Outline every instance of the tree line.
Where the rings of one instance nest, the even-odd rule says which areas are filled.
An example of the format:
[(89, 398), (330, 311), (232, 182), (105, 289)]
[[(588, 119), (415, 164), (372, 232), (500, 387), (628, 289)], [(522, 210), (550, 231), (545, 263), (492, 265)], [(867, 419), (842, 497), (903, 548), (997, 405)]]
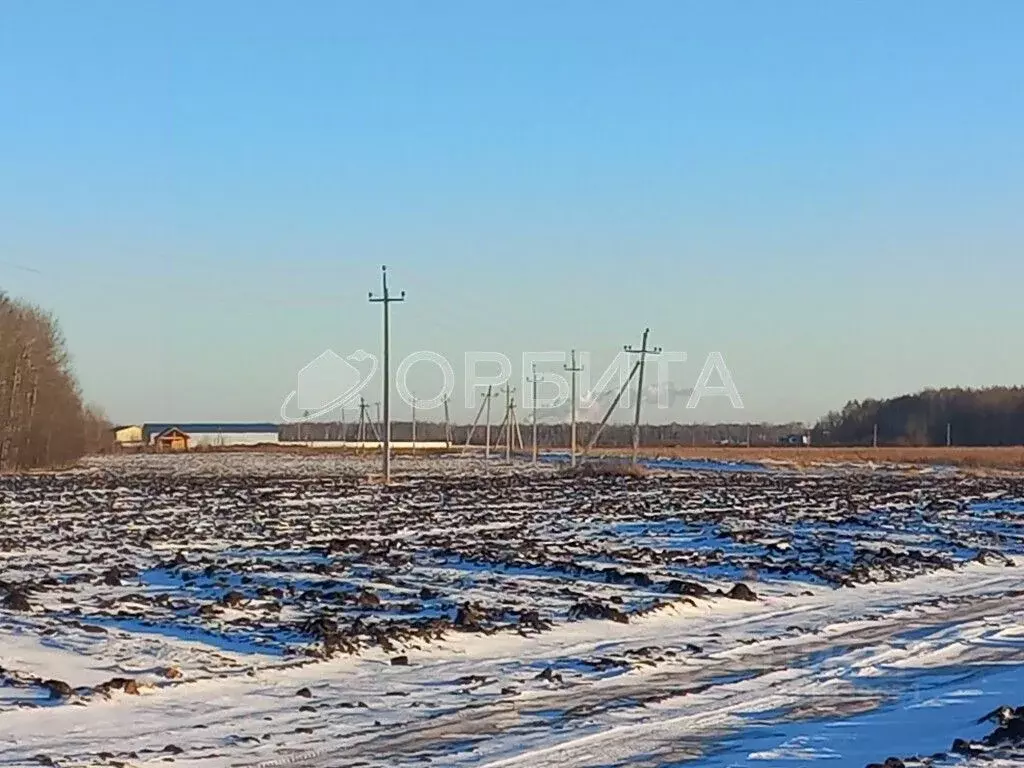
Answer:
[(110, 426), (99, 410), (85, 405), (72, 370), (70, 358), (63, 335), (54, 317), (41, 309), (0, 292), (0, 472), (67, 465), (87, 453), (101, 450), (111, 443)]
[[(644, 446), (672, 446), (745, 445), (749, 439), (751, 445), (777, 445), (780, 439), (793, 434), (803, 434), (807, 429), (799, 423), (779, 424), (758, 423), (688, 424), (642, 424), (640, 440)], [(358, 441), (358, 424), (349, 422), (286, 423), (280, 427), (280, 439), (287, 441)], [(471, 425), (460, 424), (447, 427), (439, 422), (418, 422), (416, 426), (416, 441), (445, 441), (449, 431), (453, 444), (464, 445), (472, 432), (472, 444), (483, 445), (486, 439), (484, 424), (478, 424), (474, 432)], [(570, 425), (566, 423), (538, 423), (538, 444), (542, 447), (564, 447), (570, 444)], [(632, 426), (624, 424), (608, 424), (602, 432), (598, 444), (603, 447), (626, 447), (632, 445)], [(412, 439), (412, 424), (408, 421), (392, 422), (392, 440), (407, 441)], [(597, 431), (598, 423), (582, 422), (577, 425), (577, 444), (586, 445)], [(524, 446), (530, 446), (532, 438), (532, 426), (524, 423), (519, 426)], [(499, 424), (491, 423), (491, 444), (499, 438)], [(365, 428), (366, 440), (373, 441), (377, 439), (372, 427), (368, 424)]]
[[(646, 424), (641, 427), (641, 443), (646, 446), (672, 446), (747, 445), (757, 446), (776, 445), (789, 436), (810, 433), (811, 445), (840, 446), (870, 446), (877, 440), (879, 445), (908, 446), (941, 446), (948, 441), (955, 446), (995, 446), (1024, 444), (1024, 387), (992, 387), (976, 389), (964, 388), (926, 389), (920, 392), (887, 399), (851, 400), (841, 410), (829, 412), (810, 429), (801, 423)], [(281, 440), (358, 440), (356, 423), (327, 422), (281, 425)], [(418, 441), (444, 441), (449, 430), (454, 444), (464, 444), (471, 430), (470, 425), (446, 425), (435, 422), (420, 422), (415, 429)], [(570, 426), (566, 423), (542, 423), (538, 425), (538, 443), (543, 447), (564, 447), (570, 443)], [(598, 446), (621, 447), (632, 445), (631, 425), (609, 424), (603, 429)], [(393, 440), (411, 440), (413, 426), (407, 421), (392, 424)], [(578, 423), (578, 443), (585, 446), (598, 427), (593, 422)], [(486, 430), (481, 423), (472, 435), (472, 444), (483, 444)], [(531, 442), (531, 427), (526, 423), (520, 426), (526, 446)], [(498, 439), (498, 424), (491, 424), (492, 443)], [(372, 427), (366, 426), (366, 440), (376, 440)]]
[(918, 393), (887, 399), (852, 400), (840, 410), (831, 412), (817, 422), (812, 432), (812, 442), (821, 445), (872, 445), (877, 431), (878, 444), (885, 445), (929, 446), (950, 444), (960, 446), (999, 446), (1024, 444), (1024, 387), (990, 387), (981, 389), (959, 388), (926, 389)]

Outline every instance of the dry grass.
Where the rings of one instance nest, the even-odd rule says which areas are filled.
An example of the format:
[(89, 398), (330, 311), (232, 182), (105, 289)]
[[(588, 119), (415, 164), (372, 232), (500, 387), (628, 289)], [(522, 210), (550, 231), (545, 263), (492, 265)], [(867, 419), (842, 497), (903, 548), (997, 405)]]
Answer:
[(584, 477), (605, 476), (628, 476), (637, 477), (647, 475), (647, 470), (641, 466), (635, 466), (620, 460), (611, 460), (591, 459), (581, 463), (575, 467), (565, 467), (559, 470), (561, 474)]
[[(851, 447), (786, 447), (667, 446), (641, 448), (643, 456), (754, 462), (783, 462), (797, 466), (808, 466), (825, 463), (892, 464), (919, 466), (949, 465), (967, 469), (1024, 471), (1024, 446), (992, 447)], [(266, 444), (258, 446), (235, 446), (192, 449), (204, 452), (266, 451), (295, 454), (345, 454), (360, 455), (379, 454), (379, 448), (369, 449)], [(630, 448), (597, 448), (591, 452), (590, 458), (576, 470), (599, 474), (628, 474), (638, 470), (618, 461), (600, 462), (601, 457), (623, 458), (631, 453)], [(461, 447), (455, 446), (450, 449), (422, 448), (413, 453), (406, 449), (395, 456), (435, 456), (461, 453)]]
[[(946, 465), (967, 468), (1024, 470), (1024, 446), (994, 447), (904, 447), (855, 448), (815, 447), (749, 447), (700, 446), (694, 447), (653, 447), (642, 449), (645, 456), (654, 456), (731, 461), (777, 461), (803, 466), (825, 463), (877, 463), (915, 465)], [(599, 449), (597, 455), (620, 455), (628, 453), (629, 449)]]

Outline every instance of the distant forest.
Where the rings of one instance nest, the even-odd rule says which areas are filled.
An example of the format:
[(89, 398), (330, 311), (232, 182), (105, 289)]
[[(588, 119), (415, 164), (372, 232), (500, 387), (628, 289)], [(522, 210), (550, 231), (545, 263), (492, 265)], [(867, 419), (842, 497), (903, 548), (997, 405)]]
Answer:
[(935, 446), (947, 444), (947, 427), (951, 444), (958, 446), (995, 446), (1024, 444), (1024, 387), (994, 387), (979, 389), (928, 389), (916, 394), (881, 400), (850, 401), (842, 410), (829, 413), (812, 430), (812, 442), (821, 445), (869, 445), (873, 443), (876, 425), (879, 445)]
[(100, 411), (85, 406), (72, 370), (64, 339), (55, 319), (41, 309), (13, 299), (0, 292), (0, 471), (7, 471), (67, 465), (87, 453), (97, 451), (112, 442), (108, 424)]
[[(751, 445), (774, 445), (785, 436), (804, 433), (807, 429), (801, 424), (734, 424), (695, 425), (674, 423), (662, 425), (643, 425), (641, 432), (641, 444), (648, 446), (710, 445), (717, 444), (745, 445), (749, 435)], [(357, 440), (357, 424), (332, 422), (327, 423), (293, 424), (281, 425), (281, 440)], [(546, 424), (542, 423), (538, 425), (538, 444), (544, 447), (567, 446), (570, 441), (570, 425), (566, 423)], [(623, 447), (631, 445), (631, 425), (609, 424), (603, 430), (598, 445), (606, 447)], [(416, 436), (418, 441), (442, 441), (446, 440), (444, 423), (422, 422), (416, 424)], [(584, 422), (577, 424), (577, 439), (579, 444), (586, 445), (597, 430), (597, 423)], [(411, 422), (392, 422), (392, 440), (411, 440), (412, 428)], [(470, 431), (470, 425), (452, 425), (453, 444), (465, 444)], [(486, 428), (480, 423), (473, 436), (472, 444), (484, 445)], [(524, 446), (530, 446), (532, 437), (531, 425), (524, 423), (520, 425)], [(498, 424), (491, 424), (491, 442), (496, 442), (499, 432)], [(366, 440), (376, 440), (372, 430), (368, 428)]]
[[(876, 426), (878, 445), (907, 446), (945, 446), (948, 433), (952, 445), (965, 446), (1024, 445), (1024, 387), (995, 387), (982, 389), (928, 389), (916, 394), (881, 400), (850, 401), (839, 411), (830, 412), (811, 429), (800, 423), (772, 424), (684, 424), (646, 425), (642, 426), (641, 443), (647, 446), (676, 446), (745, 445), (748, 440), (751, 446), (776, 445), (788, 436), (810, 434), (812, 445), (867, 446), (874, 442)], [(357, 440), (357, 424), (331, 422), (281, 425), (282, 440)], [(565, 423), (547, 424), (538, 424), (538, 441), (541, 446), (566, 446), (569, 442), (569, 425)], [(630, 425), (606, 425), (598, 444), (607, 447), (624, 447), (631, 444)], [(417, 423), (417, 440), (444, 441), (445, 425), (434, 422)], [(411, 440), (412, 430), (410, 422), (396, 422), (392, 426), (393, 440)], [(578, 442), (585, 446), (597, 428), (597, 424), (587, 422), (578, 424)], [(470, 425), (453, 425), (451, 429), (454, 444), (465, 444)], [(478, 425), (472, 440), (473, 444), (484, 444), (484, 425)], [(525, 423), (520, 426), (525, 446), (531, 443), (531, 427)], [(498, 440), (498, 425), (491, 424), (491, 442)], [(367, 440), (375, 440), (372, 429), (367, 428)]]

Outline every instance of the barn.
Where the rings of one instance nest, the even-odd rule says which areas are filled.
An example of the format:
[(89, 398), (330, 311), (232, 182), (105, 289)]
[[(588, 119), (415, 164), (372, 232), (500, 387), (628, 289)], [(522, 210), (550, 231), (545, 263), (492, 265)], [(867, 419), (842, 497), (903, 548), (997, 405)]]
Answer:
[(142, 425), (121, 425), (116, 426), (112, 429), (114, 436), (115, 443), (118, 447), (127, 449), (138, 448), (144, 446)]
[(147, 423), (142, 426), (142, 442), (147, 445), (154, 445), (158, 436), (175, 430), (185, 437), (189, 449), (208, 447), (222, 447), (256, 445), (279, 442), (278, 425), (271, 423)]

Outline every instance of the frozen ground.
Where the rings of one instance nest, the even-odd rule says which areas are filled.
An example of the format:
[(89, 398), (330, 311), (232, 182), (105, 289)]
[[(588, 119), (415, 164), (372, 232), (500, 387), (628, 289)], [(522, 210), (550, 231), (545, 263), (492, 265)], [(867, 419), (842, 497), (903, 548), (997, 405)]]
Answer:
[[(975, 722), (999, 704), (1024, 705), (1024, 503), (1024, 482), (1014, 477), (972, 478), (949, 473), (662, 472), (643, 477), (568, 477), (549, 467), (516, 470), (451, 459), (400, 459), (401, 481), (389, 490), (363, 481), (371, 466), (339, 457), (223, 454), (109, 459), (68, 474), (0, 478), (0, 765), (433, 766), (849, 766), (949, 751), (954, 738), (980, 739), (995, 726)], [(1022, 765), (1009, 743), (986, 749), (984, 765)], [(963, 756), (942, 754), (936, 765), (961, 764)]]

